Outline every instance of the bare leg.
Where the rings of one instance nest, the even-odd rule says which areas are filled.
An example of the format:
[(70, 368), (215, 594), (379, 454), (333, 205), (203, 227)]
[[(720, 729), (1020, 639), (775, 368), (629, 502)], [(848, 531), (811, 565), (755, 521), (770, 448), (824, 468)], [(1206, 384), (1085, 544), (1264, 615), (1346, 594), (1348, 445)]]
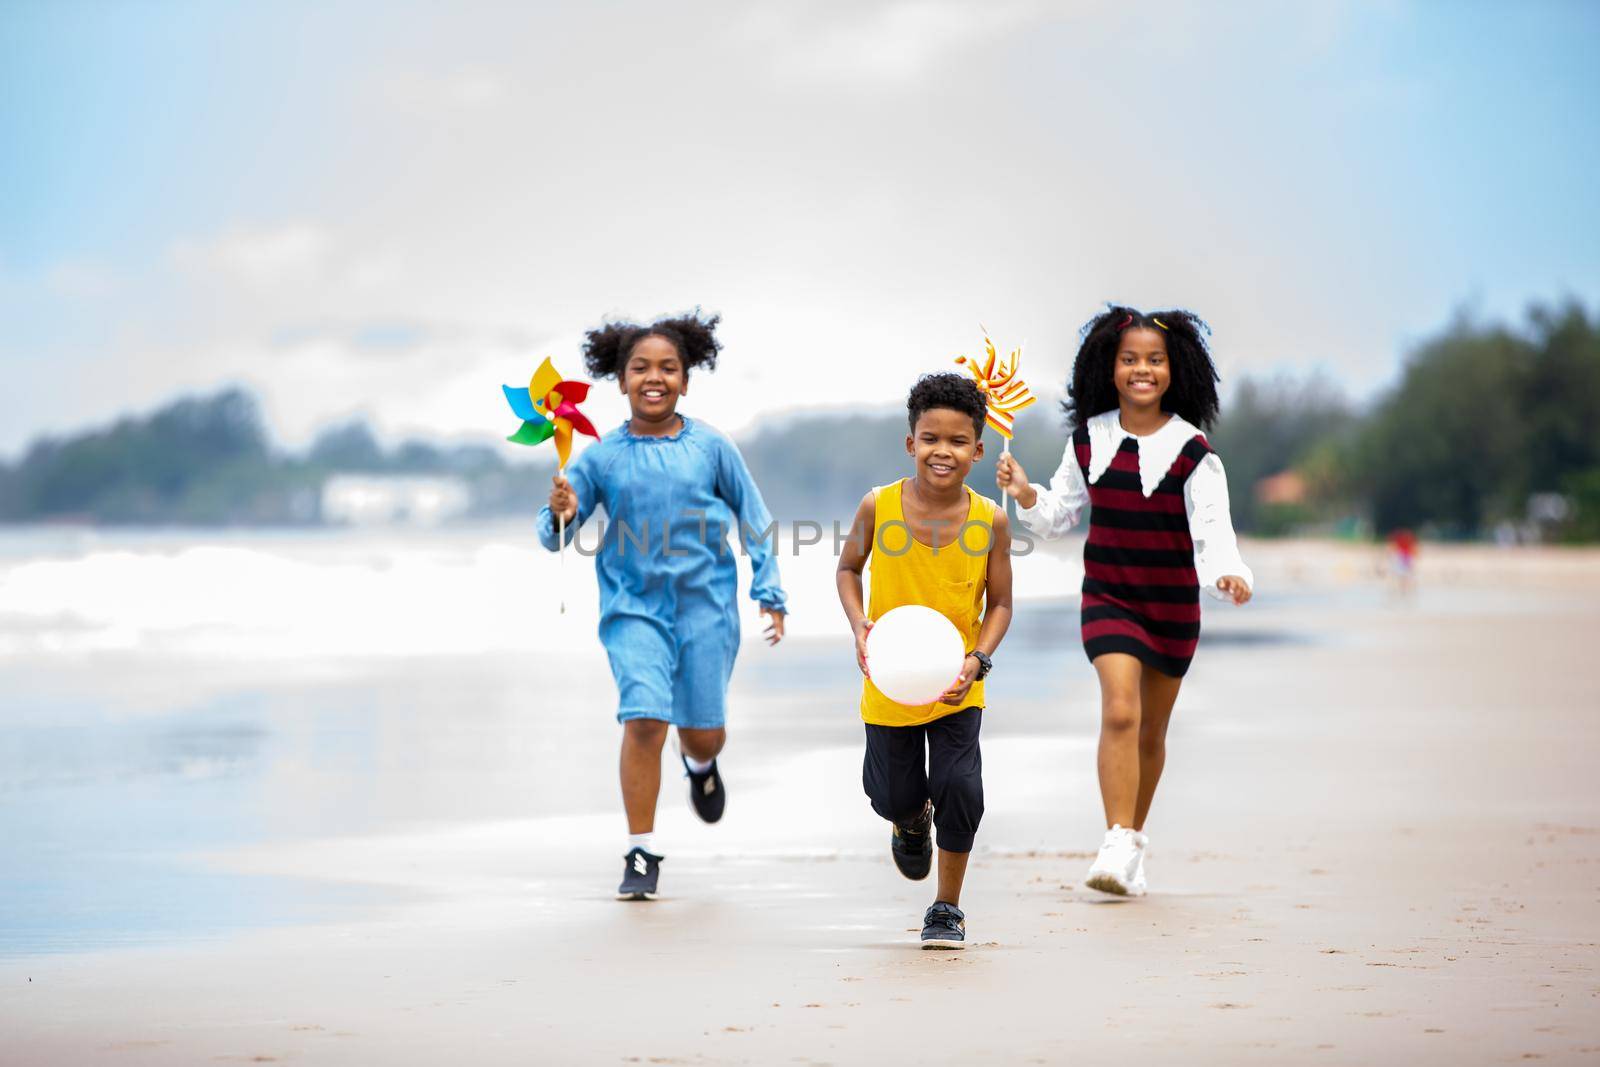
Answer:
[(693, 759), (702, 762), (708, 761), (716, 758), (724, 746), (726, 739), (726, 731), (723, 727), (704, 729), (678, 727), (679, 741), (684, 754)]
[(624, 805), (630, 834), (652, 833), (661, 777), (661, 753), (670, 725), (665, 721), (650, 719), (632, 719), (624, 723), (619, 770)]
[(1095, 658), (1093, 664), (1099, 677), (1102, 697), (1102, 721), (1098, 753), (1098, 774), (1107, 826), (1131, 827), (1135, 814), (1139, 788), (1140, 765), (1138, 740), (1141, 711), (1141, 679), (1144, 665), (1134, 656), (1118, 653), (1106, 653)]
[(970, 853), (964, 852), (954, 852), (938, 849), (938, 862), (936, 900), (959, 906), (959, 900)]
[(1143, 673), (1141, 688), (1141, 715), (1138, 734), (1139, 774), (1137, 801), (1132, 828), (1142, 831), (1164, 766), (1165, 756), (1165, 739), (1173, 708), (1183, 680), (1146, 668)]

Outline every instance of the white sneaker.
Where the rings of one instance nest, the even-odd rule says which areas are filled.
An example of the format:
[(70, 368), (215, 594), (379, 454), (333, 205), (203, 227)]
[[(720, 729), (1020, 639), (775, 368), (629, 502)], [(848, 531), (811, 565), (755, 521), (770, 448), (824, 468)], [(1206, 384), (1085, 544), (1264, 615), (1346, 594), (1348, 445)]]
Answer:
[(1088, 887), (1119, 896), (1126, 896), (1132, 893), (1141, 853), (1136, 833), (1115, 824), (1106, 834), (1102, 845), (1084, 881)]
[(1136, 897), (1144, 896), (1147, 892), (1147, 888), (1145, 872), (1145, 859), (1148, 843), (1148, 836), (1142, 832), (1134, 831), (1135, 840), (1138, 847), (1138, 858), (1134, 874), (1129, 887), (1129, 895)]

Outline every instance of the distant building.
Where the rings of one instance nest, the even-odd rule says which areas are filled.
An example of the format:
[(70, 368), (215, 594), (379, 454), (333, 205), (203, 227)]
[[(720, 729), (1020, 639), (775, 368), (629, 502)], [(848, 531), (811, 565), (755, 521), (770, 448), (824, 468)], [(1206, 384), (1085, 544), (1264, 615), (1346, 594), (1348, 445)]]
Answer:
[(1257, 501), (1263, 505), (1294, 505), (1303, 504), (1307, 498), (1307, 486), (1303, 477), (1292, 470), (1263, 478), (1255, 483), (1254, 490)]
[(450, 477), (390, 476), (371, 474), (342, 474), (329, 477), (322, 485), (321, 512), (324, 523), (356, 525), (411, 524), (433, 525), (463, 514), (471, 505), (471, 493), (464, 480)]

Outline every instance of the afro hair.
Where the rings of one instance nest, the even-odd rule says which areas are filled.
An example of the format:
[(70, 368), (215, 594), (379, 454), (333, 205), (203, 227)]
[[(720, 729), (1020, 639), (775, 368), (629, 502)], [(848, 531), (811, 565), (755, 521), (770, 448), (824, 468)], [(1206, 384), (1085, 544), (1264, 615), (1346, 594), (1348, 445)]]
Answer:
[(721, 345), (714, 335), (721, 315), (702, 316), (700, 308), (679, 316), (659, 319), (648, 325), (629, 323), (608, 323), (587, 333), (583, 351), (584, 361), (590, 376), (596, 379), (619, 378), (635, 346), (646, 337), (658, 336), (672, 343), (677, 350), (686, 376), (689, 370), (702, 367), (709, 371), (714, 370)]
[(1082, 329), (1082, 340), (1073, 365), (1064, 406), (1070, 425), (1081, 425), (1091, 417), (1120, 407), (1114, 380), (1115, 361), (1124, 330), (1147, 327), (1163, 336), (1168, 354), (1170, 385), (1161, 400), (1162, 409), (1178, 415), (1201, 430), (1211, 427), (1219, 413), (1218, 376), (1206, 340), (1210, 328), (1194, 314), (1183, 310), (1168, 310), (1146, 314), (1130, 307), (1113, 305), (1089, 321)]
[(951, 372), (923, 375), (907, 395), (908, 426), (914, 433), (918, 417), (931, 409), (951, 409), (967, 415), (973, 420), (976, 437), (981, 438), (987, 410), (986, 400), (971, 377)]

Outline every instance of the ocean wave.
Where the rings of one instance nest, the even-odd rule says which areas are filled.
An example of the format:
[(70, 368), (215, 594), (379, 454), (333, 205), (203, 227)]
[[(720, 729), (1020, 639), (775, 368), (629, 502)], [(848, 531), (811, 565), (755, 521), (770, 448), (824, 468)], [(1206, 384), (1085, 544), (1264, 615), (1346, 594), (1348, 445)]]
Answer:
[[(35, 535), (26, 552), (13, 544), (0, 551), (0, 657), (11, 658), (128, 651), (239, 659), (409, 656), (595, 649), (598, 611), (593, 561), (569, 549), (564, 560), (544, 550), (520, 529), (455, 529), (435, 531), (231, 532), (224, 535), (105, 533), (44, 542)], [(835, 558), (826, 544), (782, 551), (778, 562), (791, 599), (788, 629), (793, 636), (848, 636), (835, 591)], [(1070, 557), (1040, 553), (1016, 560), (1019, 595), (1057, 596), (1075, 592), (1082, 571)], [(748, 561), (738, 557), (745, 641), (759, 641), (762, 624), (748, 599)]]

